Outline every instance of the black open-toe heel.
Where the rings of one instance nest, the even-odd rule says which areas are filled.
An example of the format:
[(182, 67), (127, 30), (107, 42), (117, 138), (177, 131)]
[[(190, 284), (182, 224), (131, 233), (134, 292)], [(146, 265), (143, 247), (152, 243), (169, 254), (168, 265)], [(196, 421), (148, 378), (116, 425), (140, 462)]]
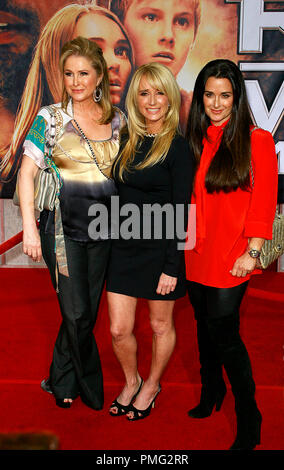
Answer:
[[(129, 404), (127, 405), (123, 405), (118, 402), (116, 398), (112, 403), (110, 407), (109, 414), (114, 417), (124, 415), (128, 413), (130, 409), (130, 407), (132, 403), (135, 399), (139, 393), (142, 387), (143, 383), (143, 379), (141, 377), (141, 381), (138, 389), (131, 399)], [(116, 407), (117, 409), (117, 413), (112, 412), (111, 409), (111, 408)]]
[(156, 401), (157, 396), (161, 391), (161, 386), (159, 383), (159, 388), (154, 397), (148, 408), (144, 410), (140, 410), (134, 407), (135, 406), (131, 404), (129, 408), (128, 412), (133, 412), (133, 416), (132, 418), (128, 417), (126, 418), (130, 421), (135, 421), (146, 418), (146, 417), (150, 415), (151, 409), (154, 408), (155, 404), (155, 399)]
[(56, 401), (56, 405), (62, 408), (70, 408), (73, 402), (74, 401), (70, 402), (65, 402), (64, 400), (66, 399), (60, 399), (56, 398), (55, 401)]

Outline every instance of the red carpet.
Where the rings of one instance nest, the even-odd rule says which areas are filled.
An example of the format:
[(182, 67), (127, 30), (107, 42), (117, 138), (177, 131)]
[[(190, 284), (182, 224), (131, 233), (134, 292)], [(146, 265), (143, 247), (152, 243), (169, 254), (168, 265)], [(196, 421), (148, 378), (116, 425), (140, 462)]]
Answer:
[[(40, 390), (40, 381), (47, 375), (54, 342), (60, 322), (59, 311), (47, 271), (43, 269), (18, 269), (0, 268), (2, 327), (0, 331), (0, 389), (1, 393), (0, 422), (0, 432), (50, 431), (58, 436), (61, 450), (122, 450), (126, 449), (147, 450), (215, 450), (228, 449), (234, 439), (236, 427), (233, 398), (230, 389), (227, 394), (221, 411), (203, 420), (188, 419), (187, 410), (198, 402), (199, 394), (199, 371), (195, 324), (191, 307), (186, 297), (177, 301), (175, 313), (177, 336), (177, 347), (162, 380), (162, 391), (149, 418), (136, 423), (129, 422), (124, 418), (111, 418), (108, 414), (108, 406), (118, 393), (123, 382), (123, 377), (112, 351), (105, 295), (102, 300), (99, 318), (95, 331), (103, 366), (105, 385), (105, 408), (98, 413), (89, 409), (78, 399), (68, 411), (56, 407), (52, 397)], [(262, 440), (259, 450), (283, 450), (284, 429), (283, 354), (284, 274), (268, 272), (254, 277), (242, 306), (241, 314), (242, 318), (241, 331), (250, 354), (257, 388), (257, 398), (263, 417)], [(145, 302), (139, 302), (136, 333), (138, 338), (140, 372), (145, 378), (149, 367), (151, 348), (151, 336)]]

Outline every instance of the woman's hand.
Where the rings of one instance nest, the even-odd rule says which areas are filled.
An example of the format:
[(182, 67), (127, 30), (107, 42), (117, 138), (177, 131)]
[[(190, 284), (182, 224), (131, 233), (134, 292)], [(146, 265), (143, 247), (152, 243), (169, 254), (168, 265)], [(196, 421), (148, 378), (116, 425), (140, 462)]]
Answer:
[(256, 267), (257, 262), (257, 258), (253, 258), (246, 252), (236, 260), (232, 269), (230, 272), (233, 276), (240, 277), (245, 277), (246, 275), (251, 273)]
[(34, 179), (37, 172), (38, 168), (34, 161), (24, 154), (22, 161), (21, 167), (19, 171), (19, 197), (23, 223), (23, 251), (35, 261), (40, 262), (42, 255), (40, 237), (37, 229), (34, 210)]
[(159, 294), (163, 295), (168, 294), (173, 291), (174, 291), (177, 283), (177, 277), (175, 277), (169, 276), (164, 273), (163, 272), (160, 276), (158, 285), (156, 291), (157, 294)]
[(26, 255), (30, 256), (33, 260), (33, 261), (40, 262), (42, 257), (41, 245), (40, 238), (38, 231), (36, 227), (33, 226), (28, 228), (24, 229), (23, 234), (23, 251)]

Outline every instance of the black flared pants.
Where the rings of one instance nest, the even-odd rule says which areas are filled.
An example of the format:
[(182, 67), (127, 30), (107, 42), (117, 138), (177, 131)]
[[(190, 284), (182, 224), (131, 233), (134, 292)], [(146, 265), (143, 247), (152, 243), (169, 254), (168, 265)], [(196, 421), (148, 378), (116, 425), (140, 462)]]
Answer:
[[(55, 397), (60, 399), (69, 398), (75, 399), (79, 394), (83, 402), (88, 406), (94, 409), (102, 409), (104, 401), (103, 378), (99, 353), (93, 332), (98, 312), (99, 304), (104, 283), (110, 248), (110, 240), (85, 243), (78, 242), (65, 237), (66, 252), (69, 272), (69, 278), (59, 274), (58, 284), (59, 290), (58, 299), (62, 316), (62, 321), (57, 338), (55, 343), (52, 362), (50, 368), (50, 384)], [(49, 269), (53, 286), (56, 287), (55, 270), (54, 236), (41, 231), (41, 240), (43, 257)]]

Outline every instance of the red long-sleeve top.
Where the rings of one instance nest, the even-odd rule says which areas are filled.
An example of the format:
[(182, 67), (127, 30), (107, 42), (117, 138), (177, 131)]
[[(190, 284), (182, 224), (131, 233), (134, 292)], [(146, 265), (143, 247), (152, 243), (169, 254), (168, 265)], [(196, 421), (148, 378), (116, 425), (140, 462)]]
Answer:
[[(254, 180), (253, 189), (245, 191), (240, 189), (228, 193), (222, 192), (209, 194), (205, 187), (205, 177), (210, 164), (220, 144), (224, 128), (227, 122), (220, 126), (211, 125), (208, 129), (208, 139), (204, 139), (204, 145), (199, 167), (196, 173), (194, 188), (191, 202), (196, 205), (196, 244), (194, 249), (185, 252), (187, 279), (209, 286), (224, 288), (235, 286), (249, 279), (251, 274), (244, 277), (233, 276), (230, 272), (237, 258), (241, 256), (246, 250), (248, 245), (248, 239), (254, 237), (268, 239), (272, 239), (272, 226), (276, 210), (278, 174), (275, 146), (272, 136), (269, 132), (261, 129), (255, 129), (251, 134), (251, 157)], [(256, 269), (253, 274), (261, 271)]]

